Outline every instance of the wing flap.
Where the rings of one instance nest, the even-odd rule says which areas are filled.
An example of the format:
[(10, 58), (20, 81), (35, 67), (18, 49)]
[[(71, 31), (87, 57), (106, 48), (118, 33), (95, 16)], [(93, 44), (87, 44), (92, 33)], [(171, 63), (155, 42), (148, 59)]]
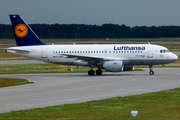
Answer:
[(103, 59), (103, 58), (95, 56), (91, 56), (77, 55), (63, 54), (59, 54), (62, 55), (67, 56), (67, 58), (75, 58), (77, 60), (82, 60), (90, 62), (97, 61), (102, 61)]

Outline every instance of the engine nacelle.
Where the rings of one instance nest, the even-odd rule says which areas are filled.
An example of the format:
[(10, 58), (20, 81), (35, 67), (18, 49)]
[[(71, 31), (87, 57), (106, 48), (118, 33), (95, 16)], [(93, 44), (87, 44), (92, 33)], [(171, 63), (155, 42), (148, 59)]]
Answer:
[(75, 65), (86, 66), (90, 66), (90, 64), (88, 62), (80, 60), (76, 60), (78, 61), (74, 62)]
[(123, 61), (107, 61), (103, 64), (103, 68), (107, 71), (112, 72), (119, 72), (123, 71), (124, 67)]
[(134, 69), (134, 65), (124, 65), (124, 71), (133, 71)]

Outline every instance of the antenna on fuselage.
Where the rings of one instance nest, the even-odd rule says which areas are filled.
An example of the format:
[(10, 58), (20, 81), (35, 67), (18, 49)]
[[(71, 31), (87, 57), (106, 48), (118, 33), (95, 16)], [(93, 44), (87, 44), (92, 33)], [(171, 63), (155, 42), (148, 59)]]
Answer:
[(146, 41), (150, 46), (150, 41), (149, 43), (147, 38)]

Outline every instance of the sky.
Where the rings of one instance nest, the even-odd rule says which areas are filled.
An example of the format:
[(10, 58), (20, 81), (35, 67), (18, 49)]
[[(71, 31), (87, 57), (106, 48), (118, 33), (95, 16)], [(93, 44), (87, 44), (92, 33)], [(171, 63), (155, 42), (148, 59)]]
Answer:
[(101, 25), (106, 23), (117, 24), (121, 25), (124, 24), (131, 27), (138, 26), (162, 26), (175, 25), (180, 26), (180, 0), (0, 0), (0, 24), (10, 24), (9, 14), (18, 14), (29, 24), (39, 23), (52, 24), (58, 23), (59, 24), (80, 24), (97, 25)]

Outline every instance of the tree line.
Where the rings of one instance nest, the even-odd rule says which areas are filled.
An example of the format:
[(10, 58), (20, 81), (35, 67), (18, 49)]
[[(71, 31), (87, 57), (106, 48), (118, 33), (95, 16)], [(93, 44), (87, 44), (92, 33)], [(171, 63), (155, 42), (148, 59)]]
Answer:
[[(144, 26), (140, 26), (130, 27), (123, 24), (122, 25), (112, 24), (95, 25), (75, 24), (59, 24), (55, 23), (57, 24), (31, 24), (30, 26), (34, 31), (40, 38), (88, 38), (153, 38), (172, 37), (180, 37), (180, 26), (157, 26), (159, 27), (153, 26), (148, 27)], [(14, 38), (14, 36), (11, 25), (0, 24), (0, 39), (5, 38)]]

